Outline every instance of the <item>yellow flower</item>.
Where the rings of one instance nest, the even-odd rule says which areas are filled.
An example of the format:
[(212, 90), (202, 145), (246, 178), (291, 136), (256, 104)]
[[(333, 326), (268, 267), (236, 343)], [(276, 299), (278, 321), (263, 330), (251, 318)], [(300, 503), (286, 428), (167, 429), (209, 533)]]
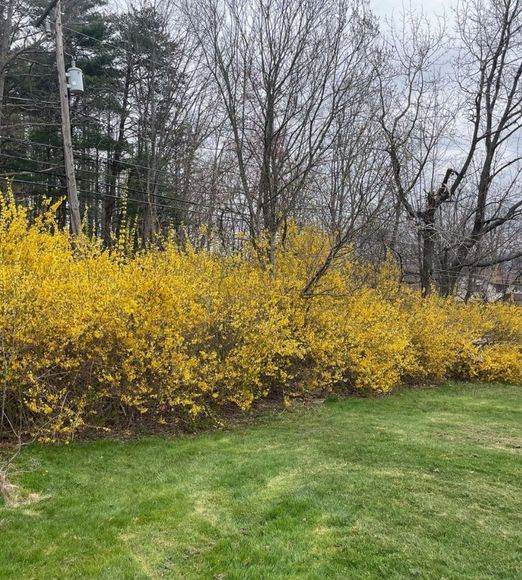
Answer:
[(155, 248), (131, 255), (131, 233), (122, 227), (119, 249), (110, 253), (101, 249), (98, 241), (82, 238), (72, 245), (68, 234), (57, 229), (54, 218), (57, 207), (52, 205), (32, 223), (25, 208), (15, 206), (11, 192), (0, 198), (0, 359), (3, 363), (0, 381), (12, 414), (23, 406), (24, 428), (44, 438), (69, 437), (87, 424), (105, 430), (120, 417), (126, 421), (144, 415), (160, 423), (169, 419), (160, 412), (165, 405), (182, 417), (213, 416), (225, 404), (247, 409), (257, 400), (277, 391), (286, 405), (297, 395), (346, 387), (387, 393), (403, 381), (439, 381), (451, 378), (522, 382), (522, 318), (518, 307), (507, 304), (462, 304), (435, 296), (425, 299), (399, 285), (395, 265), (388, 259), (379, 269), (357, 261), (347, 252), (323, 277), (312, 298), (303, 298), (300, 292), (328, 251), (329, 238), (310, 228), (302, 230), (290, 224), (284, 246), (278, 248), (273, 270), (260, 261), (259, 253), (245, 241), (242, 251), (230, 257), (189, 247), (179, 249), (171, 235), (161, 251)]

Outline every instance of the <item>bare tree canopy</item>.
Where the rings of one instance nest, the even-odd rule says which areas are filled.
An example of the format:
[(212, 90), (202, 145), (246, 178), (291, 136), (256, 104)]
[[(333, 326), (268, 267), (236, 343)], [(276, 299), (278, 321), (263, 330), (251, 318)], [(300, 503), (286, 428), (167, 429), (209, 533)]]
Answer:
[[(327, 231), (330, 246), (302, 289), (311, 296), (327, 270), (348, 250), (364, 260), (379, 261), (390, 251), (402, 268), (404, 280), (417, 284), (426, 293), (473, 295), (475, 281), (502, 274), (518, 284), (521, 260), (522, 1), (518, 0), (461, 0), (447, 20), (427, 18), (417, 9), (405, 9), (390, 22), (379, 21), (365, 0), (127, 0), (116, 8), (102, 0), (81, 0), (63, 5), (65, 52), (68, 66), (73, 56), (85, 75), (85, 95), (70, 98), (72, 136), (81, 213), (85, 216), (87, 233), (100, 236), (109, 248), (125, 220), (130, 222), (135, 248), (150, 244), (172, 229), (196, 245), (232, 253), (246, 236), (258, 250), (258, 257), (274, 268), (277, 245), (283, 244), (290, 222)], [(46, 3), (9, 0), (0, 7), (0, 174), (11, 178), (18, 200), (38, 209), (44, 195), (56, 199), (64, 194), (65, 179), (53, 42), (42, 19)], [(59, 210), (62, 227), (70, 223), (66, 204)]]

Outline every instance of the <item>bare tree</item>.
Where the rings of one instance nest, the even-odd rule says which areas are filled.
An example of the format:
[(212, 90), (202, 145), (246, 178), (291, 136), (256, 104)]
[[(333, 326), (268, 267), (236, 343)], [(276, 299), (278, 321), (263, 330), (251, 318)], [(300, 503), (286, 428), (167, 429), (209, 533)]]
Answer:
[(342, 256), (345, 250), (354, 251), (360, 250), (369, 259), (374, 244), (382, 246), (377, 240), (376, 231), (382, 232), (382, 226), (387, 220), (390, 210), (390, 198), (387, 186), (388, 172), (375, 121), (377, 110), (375, 99), (370, 98), (376, 88), (374, 75), (367, 75), (367, 87), (354, 93), (348, 105), (336, 116), (334, 132), (336, 136), (329, 157), (319, 169), (315, 171), (316, 177), (311, 189), (315, 193), (311, 198), (306, 223), (313, 222), (313, 215), (320, 216), (320, 226), (330, 235), (330, 246), (325, 258), (317, 267), (303, 289), (303, 295), (311, 296), (323, 276), (338, 257)]
[(185, 4), (185, 12), (190, 30), (196, 35), (225, 110), (237, 163), (237, 207), (246, 210), (250, 235), (254, 241), (259, 240), (265, 233), (268, 237), (268, 259), (273, 262), (278, 232), (309, 179), (313, 169), (324, 160), (335, 140), (335, 119), (361, 81), (361, 61), (374, 30), (363, 6), (346, 0), (319, 3), (313, 0), (251, 0), (244, 2), (229, 0), (200, 0)]
[[(238, 234), (248, 234), (262, 260), (273, 264), (277, 245), (284, 242), (288, 221), (313, 225), (328, 233), (330, 245), (302, 291), (311, 296), (326, 270), (350, 247), (367, 260), (379, 260), (390, 248), (427, 295), (433, 286), (446, 295), (460, 290), (460, 282), (500, 263), (504, 268), (519, 256), (522, 225), (520, 128), (521, 124), (521, 0), (462, 0), (455, 12), (455, 33), (448, 33), (444, 21), (430, 20), (408, 9), (398, 22), (380, 30), (365, 0), (127, 0), (125, 9), (107, 18), (81, 1), (67, 10), (66, 45), (85, 69), (87, 90), (81, 101), (73, 104), (73, 133), (81, 198), (92, 233), (101, 232), (107, 246), (112, 242), (124, 178), (128, 181), (129, 215), (146, 244), (173, 225), (199, 245), (228, 251), (241, 245)], [(48, 81), (51, 63), (31, 22), (28, 0), (7, 0), (0, 9), (0, 86), (1, 112), (6, 120), (3, 92), (9, 92), (9, 125), (3, 133), (2, 164), (31, 202), (44, 186), (51, 196), (61, 190), (61, 166), (52, 101), (44, 98), (55, 90)], [(32, 100), (33, 70), (42, 71)], [(23, 64), (34, 48), (36, 66)], [(43, 125), (36, 116), (47, 110)]]
[(31, 25), (31, 8), (30, 3), (25, 0), (7, 0), (0, 5), (0, 127), (2, 127), (4, 112), (4, 102), (6, 77), (10, 67), (15, 61), (19, 57), (28, 52), (37, 48), (41, 42), (43, 37), (41, 31), (34, 29)]
[[(470, 0), (461, 4), (458, 13), (458, 30), (462, 45), (456, 68), (458, 85), (464, 96), (470, 127), (466, 155), (455, 173), (456, 177), (449, 189), (449, 198), (453, 200), (462, 192), (470, 194), (469, 220), (465, 223), (462, 239), (455, 244), (445, 246), (440, 287), (444, 295), (453, 292), (460, 273), (470, 263), (471, 251), (489, 235), (522, 215), (522, 189), (520, 182), (522, 153), (519, 144), (522, 121), (522, 4), (519, 0)], [(504, 262), (509, 255), (499, 255), (497, 259)]]
[(520, 62), (521, 40), (521, 6), (518, 0), (470, 0), (461, 4), (457, 10), (458, 36), (448, 47), (445, 33), (411, 12), (405, 14), (402, 30), (392, 29), (386, 46), (391, 64), (386, 75), (381, 69), (381, 110), (380, 121), (392, 172), (395, 192), (406, 214), (414, 224), (420, 239), (420, 281), (425, 294), (429, 293), (434, 281), (444, 295), (454, 292), (460, 273), (473, 264), (472, 251), (492, 232), (520, 215), (522, 203), (518, 181), (521, 159), (517, 141), (522, 119), (520, 84), (522, 69)]
[(421, 285), (425, 294), (429, 293), (431, 287), (436, 237), (436, 211), (449, 197), (449, 181), (453, 174), (452, 170), (446, 170), (440, 186), (436, 186), (443, 139), (451, 129), (454, 118), (454, 110), (441, 89), (443, 79), (442, 56), (446, 47), (444, 29), (441, 25), (435, 27), (413, 11), (403, 13), (402, 24), (398, 27), (392, 26), (383, 46), (384, 62), (379, 61), (376, 68), (379, 80), (379, 90), (380, 106), (379, 119), (390, 168), (393, 188), (400, 204), (417, 229), (421, 244), (420, 273)]

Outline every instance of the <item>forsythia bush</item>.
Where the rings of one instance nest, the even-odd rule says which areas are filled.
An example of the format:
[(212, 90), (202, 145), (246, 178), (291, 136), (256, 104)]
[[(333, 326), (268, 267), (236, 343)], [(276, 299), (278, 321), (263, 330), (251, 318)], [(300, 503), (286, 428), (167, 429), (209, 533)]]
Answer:
[(286, 402), (297, 395), (346, 387), (367, 391), (386, 392), (405, 381), (438, 381), (450, 378), (522, 382), (522, 315), (515, 305), (462, 304), (435, 296), (425, 299), (398, 285), (393, 265), (388, 262), (377, 272), (346, 257), (329, 270), (313, 297), (302, 297), (301, 291), (327, 250), (326, 240), (312, 231), (290, 231), (284, 248), (279, 249), (275, 269), (261, 266), (247, 247), (241, 254), (225, 257), (168, 243), (165, 248), (126, 257), (119, 251), (104, 252), (96, 241), (81, 238), (73, 243), (67, 234), (58, 231), (52, 217), (55, 207), (31, 223), (25, 210), (8, 198), (0, 201), (0, 380), (1, 428), (5, 436), (12, 426), (22, 425), (25, 432), (43, 438), (69, 437), (79, 430), (131, 424), (142, 418), (161, 424), (216, 417), (226, 405), (247, 409), (257, 400), (277, 393)]

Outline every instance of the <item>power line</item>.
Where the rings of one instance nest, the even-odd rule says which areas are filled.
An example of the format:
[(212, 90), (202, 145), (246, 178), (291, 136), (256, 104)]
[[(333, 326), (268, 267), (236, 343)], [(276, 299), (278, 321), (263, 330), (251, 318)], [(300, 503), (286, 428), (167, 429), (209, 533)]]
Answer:
[[(143, 199), (138, 199), (127, 196), (123, 197), (100, 192), (94, 192), (78, 189), (78, 192), (87, 198), (94, 199), (96, 202), (99, 198), (103, 198), (107, 197), (122, 201), (125, 200), (129, 202), (166, 209), (173, 211), (179, 210), (179, 208)], [(34, 186), (43, 185), (47, 187), (47, 184), (14, 178), (9, 180), (15, 183), (27, 184)], [(218, 219), (232, 220), (232, 216), (231, 215), (221, 214)], [(36, 194), (27, 192), (23, 193), (15, 192), (15, 195), (47, 195), (43, 193)], [(195, 210), (187, 209), (183, 210), (193, 214), (202, 215)], [(56, 188), (59, 186), (52, 186), (51, 187)]]
[[(250, 216), (239, 211), (228, 208), (205, 204), (199, 201), (197, 202), (173, 196), (167, 196), (163, 194), (156, 193), (155, 196), (183, 203), (205, 207), (211, 209), (223, 210), (235, 213), (246, 219), (250, 219)], [(19, 156), (13, 156), (8, 154), (0, 153), (7, 157), (39, 163), (49, 163), (43, 160), (34, 160), (30, 158)], [(34, 145), (39, 145), (61, 150), (61, 147), (48, 144), (32, 142), (16, 139), (11, 140)], [(100, 162), (106, 164), (110, 164), (110, 161), (105, 159), (96, 159), (91, 155), (85, 154), (88, 159), (96, 163)], [(148, 167), (127, 162), (126, 164), (130, 167), (144, 168), (150, 171)], [(169, 187), (169, 185), (164, 183), (156, 183), (156, 187)], [(84, 155), (80, 150), (74, 150), (77, 157)], [(90, 172), (80, 168), (80, 172), (84, 172), (93, 175), (98, 175), (94, 172)], [(161, 175), (165, 175), (170, 176), (167, 172), (155, 171)], [(134, 189), (134, 192), (143, 194), (146, 192)], [(238, 191), (234, 188), (227, 188), (231, 191)], [(119, 161), (119, 163), (125, 164), (125, 161)], [(108, 183), (103, 183), (103, 185), (111, 185)], [(202, 194), (207, 192), (198, 192)]]
[[(7, 140), (39, 146), (63, 150), (62, 146), (28, 140), (24, 140), (10, 137), (6, 137)], [(112, 160), (101, 158), (97, 158), (91, 154), (87, 153), (82, 149), (75, 148), (74, 151), (75, 155), (95, 160), (102, 163), (110, 164)], [(134, 168), (143, 169), (147, 171), (153, 170), (148, 166), (129, 161), (122, 159), (117, 162), (119, 163)], [(155, 173), (169, 175), (165, 170), (156, 170)], [(198, 147), (198, 149), (202, 149), (215, 151), (215, 148), (210, 148)]]
[(14, 128), (29, 127), (33, 126), (37, 127), (50, 126), (60, 126), (60, 123), (52, 123), (36, 122), (38, 123), (32, 122), (18, 122), (18, 123), (6, 125), (7, 124), (1, 125), (5, 128)]
[(51, 0), (51, 1), (42, 14), (34, 23), (34, 27), (38, 29), (41, 25), (45, 19), (51, 12), (57, 3), (57, 0)]
[(36, 100), (33, 97), (32, 99), (25, 97), (21, 97), (9, 95), (7, 98), (15, 100), (24, 101), (28, 101), (34, 103), (42, 103), (55, 105), (58, 109), (59, 107), (59, 102), (55, 101), (45, 101), (40, 99)]
[[(155, 193), (151, 196), (174, 201), (180, 203), (191, 205), (217, 211), (225, 211), (229, 213), (233, 213), (245, 219), (249, 219), (249, 216), (232, 208), (221, 206), (210, 205), (195, 201), (185, 199), (173, 196), (169, 196), (159, 193)], [(5, 153), (0, 153), (0, 155), (9, 158), (47, 165), (51, 165), (48, 161), (35, 159), (7, 154)], [(98, 186), (104, 186), (109, 187), (113, 184), (109, 183), (110, 182), (89, 180), (79, 176), (77, 180)], [(49, 171), (45, 170), (40, 171), (33, 169), (30, 171), (37, 173), (41, 173), (56, 177), (64, 177), (48, 172), (52, 169), (64, 166), (63, 165), (51, 167)], [(135, 193), (146, 195), (146, 192), (135, 188), (124, 187), (126, 190)], [(80, 170), (78, 174), (86, 173), (90, 175), (97, 175), (97, 173), (90, 171)]]
[[(100, 192), (93, 192), (79, 189), (78, 191), (87, 197), (93, 198), (106, 197), (113, 198), (118, 200), (123, 201), (123, 197)], [(140, 204), (152, 205), (156, 207), (160, 207), (172, 210), (177, 209), (172, 206), (168, 205), (160, 204), (156, 202), (151, 202), (147, 200), (134, 198), (125, 196), (125, 200), (134, 202)], [(34, 186), (38, 186), (42, 185), (47, 186), (46, 184), (13, 178), (14, 179), (9, 180), (16, 183), (28, 184)], [(37, 195), (46, 195), (42, 193)], [(19, 194), (16, 191), (15, 194)], [(54, 187), (59, 187), (57, 186), (51, 186)]]
[(8, 158), (17, 160), (26, 161), (33, 163), (45, 164), (50, 165), (49, 161), (25, 157), (15, 155), (7, 154), (9, 153), (0, 152), (0, 156)]
[[(150, 197), (165, 199), (196, 206), (196, 208), (203, 207), (219, 212), (223, 212), (239, 216), (246, 220), (248, 217), (232, 208), (221, 206), (205, 206), (199, 203), (188, 200), (183, 200), (180, 198), (174, 198), (160, 194), (155, 194)], [(56, 189), (63, 186), (34, 181), (22, 180), (16, 178), (11, 178), (12, 181), (37, 186), (51, 187)], [(124, 198), (120, 195), (113, 195), (97, 191), (88, 191), (84, 190), (78, 190), (83, 194), (112, 198), (121, 200)], [(173, 206), (143, 199), (132, 198), (126, 197), (130, 201), (135, 201), (141, 203), (150, 204), (159, 207), (174, 209), (180, 209)], [(47, 176), (63, 179), (64, 175), (53, 173), (46, 171), (32, 170), (36, 173), (43, 174)], [(98, 183), (94, 181), (80, 177), (76, 179), (82, 183), (110, 186), (107, 182)], [(203, 211), (193, 208), (183, 208), (182, 211), (188, 212), (194, 214), (203, 215)], [(132, 193), (140, 193), (145, 195), (145, 192), (123, 186), (123, 189)]]
[[(123, 197), (104, 193), (92, 192), (80, 189), (78, 191), (84, 196), (96, 201), (100, 198), (108, 197), (118, 200), (123, 201)], [(139, 204), (168, 209), (172, 211), (176, 209), (173, 206), (161, 204), (142, 199), (138, 199), (126, 196), (127, 201)], [(482, 274), (473, 274), (473, 279), (482, 281), (490, 284), (494, 284), (490, 276)], [(32, 186), (47, 185), (42, 183), (14, 178), (9, 181), (17, 183), (27, 184)], [(522, 288), (522, 282), (515, 281), (507, 283), (508, 287)], [(233, 216), (224, 214), (218, 217), (216, 215), (216, 219), (222, 219), (231, 220)], [(437, 270), (437, 273), (450, 272), (445, 270)], [(20, 195), (34, 195), (27, 192)], [(15, 195), (19, 195), (19, 192), (15, 192)], [(37, 195), (46, 195), (42, 193)], [(55, 188), (59, 186), (51, 186)]]
[[(220, 205), (213, 205), (207, 204), (201, 201), (194, 201), (174, 196), (171, 196), (159, 193), (154, 193), (153, 196), (183, 204), (191, 205), (217, 211), (224, 211), (238, 215), (248, 222), (251, 218), (250, 215), (232, 208)], [(327, 210), (331, 209), (329, 205), (315, 203), (299, 204), (295, 209), (316, 211), (319, 210)], [(51, 165), (48, 161), (0, 153), (1, 156), (35, 163)], [(109, 187), (113, 184), (98, 179), (94, 180), (89, 180), (83, 177), (77, 176), (77, 179), (86, 183)], [(79, 175), (83, 174), (94, 175), (98, 178), (101, 176), (96, 172), (82, 168), (78, 170)], [(146, 195), (146, 191), (127, 187), (128, 192)], [(94, 162), (109, 163), (104, 159), (96, 159), (91, 156), (86, 157)], [(169, 187), (169, 185), (164, 183), (156, 183), (156, 187)], [(50, 175), (47, 171), (40, 171), (33, 169), (30, 171)], [(61, 147), (49, 145), (50, 147), (62, 150)], [(238, 191), (234, 188), (227, 188), (232, 191)], [(78, 152), (77, 157), (81, 157), (82, 154)], [(134, 167), (133, 163), (128, 165)], [(204, 194), (207, 192), (200, 192), (199, 193)], [(30, 142), (32, 145), (37, 143)], [(59, 167), (63, 167), (62, 163)], [(138, 165), (137, 167), (143, 167)], [(163, 174), (168, 175), (168, 173)]]
[[(94, 41), (102, 45), (108, 46), (116, 49), (117, 50), (121, 50), (127, 53), (128, 52), (132, 53), (134, 56), (138, 56), (136, 50), (128, 50), (128, 44), (121, 46), (111, 41), (98, 38), (79, 31), (70, 27), (64, 25), (63, 28), (80, 36)], [(166, 65), (154, 59), (147, 58), (147, 62), (155, 65), (159, 67)]]

